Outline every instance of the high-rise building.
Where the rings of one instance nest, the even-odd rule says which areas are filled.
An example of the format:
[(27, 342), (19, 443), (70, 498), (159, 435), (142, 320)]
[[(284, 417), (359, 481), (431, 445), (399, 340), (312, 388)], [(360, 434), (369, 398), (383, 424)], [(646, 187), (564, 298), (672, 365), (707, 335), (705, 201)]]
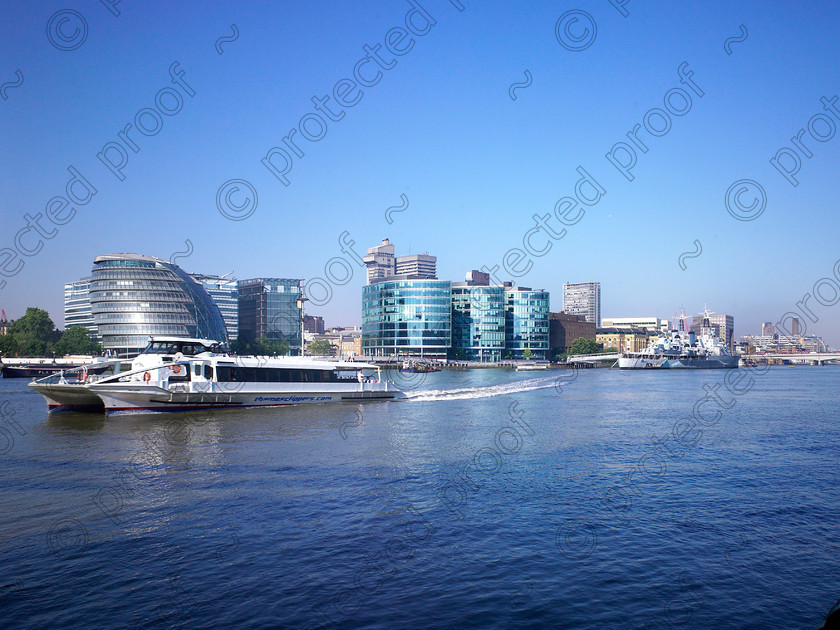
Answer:
[(798, 317), (791, 317), (791, 336), (796, 337), (800, 335), (800, 323)]
[(476, 270), (472, 270), (466, 273), (466, 283), (471, 286), (490, 285), (490, 274), (488, 273)]
[(506, 354), (515, 359), (531, 358), (536, 359), (549, 359), (549, 292), (536, 290), (525, 287), (507, 286), (503, 289), (505, 293), (505, 317), (506, 329), (505, 340)]
[(594, 323), (597, 327), (601, 327), (601, 299), (600, 282), (586, 282), (582, 283), (567, 283), (563, 285), (563, 311), (568, 314), (584, 316), (588, 322)]
[(94, 322), (90, 299), (90, 277), (85, 277), (76, 282), (66, 283), (64, 287), (64, 329), (74, 326), (82, 326), (88, 329), (91, 338), (95, 343), (100, 341), (97, 327)]
[(395, 276), (404, 276), (410, 279), (437, 279), (436, 272), (436, 262), (437, 258), (426, 253), (395, 257)]
[(201, 284), (219, 308), (227, 331), (229, 341), (235, 341), (238, 337), (238, 280), (223, 276), (199, 274), (189, 274), (192, 278)]
[(454, 358), (485, 362), (502, 360), (505, 350), (506, 315), (505, 292), (504, 286), (472, 285), (468, 282), (452, 283), (452, 347), (455, 352)]
[(247, 343), (264, 337), (273, 341), (285, 341), (289, 346), (292, 354), (299, 353), (301, 342), (302, 316), (302, 280), (282, 278), (256, 278), (239, 281), (238, 287), (239, 327), (239, 338)]
[(365, 356), (385, 356), (402, 355), (429, 358), (445, 358), (451, 345), (451, 285), (449, 281), (425, 279), (405, 279), (398, 278), (369, 284), (363, 287), (362, 312), (362, 348)]
[(304, 331), (307, 332), (317, 334), (325, 334), (325, 324), (322, 316), (318, 316), (304, 315)]
[(386, 237), (379, 246), (368, 248), (367, 254), (362, 258), (367, 268), (367, 285), (382, 281), (395, 275), (396, 273), (395, 248)]
[(145, 348), (151, 335), (203, 338), (223, 342), (227, 342), (227, 333), (220, 310), (204, 288), (175, 264), (154, 257), (138, 254), (112, 254), (95, 257), (90, 280), (89, 292), (92, 315), (104, 350), (123, 356), (135, 354)]
[(771, 322), (764, 322), (762, 325), (762, 329), (761, 336), (766, 337), (773, 337), (776, 333), (775, 325)]

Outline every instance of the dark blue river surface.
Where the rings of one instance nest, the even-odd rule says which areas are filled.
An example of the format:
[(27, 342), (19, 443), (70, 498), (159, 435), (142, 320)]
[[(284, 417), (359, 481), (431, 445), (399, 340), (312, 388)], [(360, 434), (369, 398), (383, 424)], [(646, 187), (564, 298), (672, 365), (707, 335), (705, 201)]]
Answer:
[(521, 373), (499, 369), (443, 372), (402, 378), (411, 398), (403, 402), (187, 414), (121, 416), (46, 413), (46, 404), (20, 380), (1, 380), (0, 601), (3, 627), (485, 628), (490, 627), (615, 628), (817, 628), (840, 594), (840, 369), (836, 367), (775, 367), (766, 372), (580, 370)]

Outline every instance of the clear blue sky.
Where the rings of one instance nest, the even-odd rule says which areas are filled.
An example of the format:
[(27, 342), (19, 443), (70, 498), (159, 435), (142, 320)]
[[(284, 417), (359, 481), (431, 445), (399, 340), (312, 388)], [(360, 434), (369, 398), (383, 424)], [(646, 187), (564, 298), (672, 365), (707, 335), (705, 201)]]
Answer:
[[(840, 95), (839, 7), (834, 3), (749, 2), (684, 3), (630, 0), (626, 17), (607, 0), (543, 3), (462, 0), (462, 13), (448, 0), (418, 0), (435, 22), (425, 34), (391, 42), (403, 55), (387, 52), (384, 39), (393, 27), (404, 27), (409, 0), (370, 1), (118, 3), (116, 17), (99, 0), (50, 1), (2, 6), (0, 83), (16, 82), (16, 69), (24, 75), (23, 85), (6, 87), (0, 105), (2, 248), (15, 248), (15, 235), (56, 196), (64, 195), (71, 165), (97, 190), (65, 225), (41, 224), (55, 236), (41, 239), (33, 228), (18, 240), (36, 255), (0, 256), (6, 271), (25, 263), (0, 292), (0, 307), (15, 318), (30, 304), (46, 308), (60, 326), (63, 319), (63, 283), (86, 275), (96, 254), (126, 251), (168, 258), (191, 241), (195, 252), (178, 262), (189, 271), (256, 276), (323, 277), (326, 261), (342, 255), (337, 239), (346, 230), (359, 253), (388, 236), (401, 254), (427, 251), (438, 256), (438, 277), (460, 281), (468, 269), (498, 264), (534, 225), (533, 214), (551, 215), (559, 199), (574, 195), (581, 165), (607, 193), (516, 282), (550, 290), (553, 309), (560, 310), (562, 282), (600, 280), (603, 316), (671, 315), (679, 308), (731, 313), (739, 337), (790, 310), (838, 261), (840, 134), (821, 143), (808, 136), (808, 120), (824, 110), (820, 98)], [(631, 183), (604, 157), (674, 87), (689, 91), (693, 105), (683, 116), (671, 115), (669, 133), (655, 138), (643, 129)], [(334, 122), (322, 111), (328, 129), (320, 142), (301, 138), (300, 118), (316, 111), (311, 98), (328, 96), (333, 117), (341, 115), (332, 91), (377, 44), (385, 70), (370, 61), (359, 70), (370, 83), (381, 70), (383, 76)], [(308, 307), (331, 325), (359, 323), (363, 271), (354, 264), (354, 277), (322, 307)], [(767, 196), (766, 210), (754, 221), (736, 221), (723, 203), (729, 185), (742, 178), (760, 182)], [(232, 178), (248, 180), (258, 192), (258, 207), (247, 220), (230, 221), (216, 209), (217, 190)], [(559, 45), (554, 26), (569, 10), (586, 11), (598, 26), (590, 47), (574, 52)], [(802, 127), (806, 150), (795, 188), (768, 162)], [(261, 162), (293, 130), (303, 157), (294, 156), (286, 187)], [(808, 328), (840, 346), (840, 306), (823, 306), (808, 302), (819, 321)], [(142, 113), (139, 122), (156, 135), (126, 132), (137, 153), (117, 136), (164, 87), (159, 105), (177, 114)], [(111, 163), (120, 163), (119, 142), (127, 160), (120, 181), (96, 156), (108, 145)], [(75, 10), (87, 22), (87, 39), (75, 50), (60, 50), (49, 42), (48, 31), (60, 46), (72, 47), (82, 39), (77, 16), (59, 12)], [(677, 75), (685, 61), (703, 95), (698, 97)], [(567, 22), (569, 37), (584, 38), (585, 21)], [(680, 253), (695, 251), (694, 239), (701, 241), (703, 253), (678, 265)], [(385, 221), (385, 209), (400, 205), (404, 193), (410, 206)], [(526, 69), (533, 81), (510, 98), (509, 86), (526, 81)], [(169, 68), (177, 60), (182, 85), (173, 85)], [(741, 36), (741, 23), (749, 33), (725, 52), (724, 40)], [(426, 20), (415, 12), (411, 25), (422, 33)], [(829, 124), (817, 117), (815, 131), (828, 136)], [(549, 237), (533, 235), (533, 247), (542, 248)], [(309, 135), (320, 133), (316, 119), (308, 118)], [(358, 87), (343, 93), (347, 102), (359, 97)], [(653, 114), (647, 121), (659, 129), (664, 122)], [(66, 221), (68, 208), (54, 215)]]

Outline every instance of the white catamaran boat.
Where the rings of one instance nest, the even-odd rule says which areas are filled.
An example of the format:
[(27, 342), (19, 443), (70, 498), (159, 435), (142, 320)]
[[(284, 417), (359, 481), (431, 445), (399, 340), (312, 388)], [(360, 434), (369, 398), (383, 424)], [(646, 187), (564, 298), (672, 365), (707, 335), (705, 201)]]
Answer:
[(406, 397), (393, 383), (382, 380), (379, 368), (372, 364), (318, 360), (306, 357), (237, 357), (222, 351), (215, 341), (172, 337), (153, 337), (146, 349), (131, 361), (130, 368), (115, 360), (109, 372), (90, 376), (84, 368), (47, 377), (30, 383), (30, 387), (45, 397), (50, 409), (97, 410), (105, 409), (108, 413), (135, 412), (165, 412), (225, 408), (269, 407), (296, 404), (398, 400)]

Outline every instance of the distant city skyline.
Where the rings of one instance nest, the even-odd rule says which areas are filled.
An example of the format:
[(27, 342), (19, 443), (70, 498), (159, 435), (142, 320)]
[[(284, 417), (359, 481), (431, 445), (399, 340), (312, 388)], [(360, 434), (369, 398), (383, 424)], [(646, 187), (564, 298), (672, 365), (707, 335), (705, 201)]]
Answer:
[[(204, 286), (207, 291), (213, 294), (213, 286), (217, 287), (213, 296), (214, 300), (221, 308), (225, 318), (224, 305), (231, 299), (223, 296), (220, 304), (217, 298), (221, 294), (225, 294), (220, 283), (236, 284), (238, 280), (231, 271), (223, 275), (194, 272), (187, 272), (191, 277)], [(426, 253), (419, 256), (422, 262), (418, 263), (418, 255), (406, 255), (401, 257), (404, 265), (411, 265), (414, 273), (419, 277), (434, 275), (438, 257)], [(727, 332), (726, 337), (730, 345), (734, 344), (735, 340), (742, 337), (754, 337), (765, 336), (764, 331), (771, 330), (775, 333), (776, 324), (764, 320), (756, 331), (734, 329), (731, 323), (720, 327)], [(71, 311), (68, 321), (68, 314), (63, 304), (61, 308), (62, 318), (55, 315), (47, 309), (56, 325), (60, 330), (63, 326), (78, 324), (85, 325), (90, 328), (92, 324), (92, 317), (90, 323), (85, 319), (79, 320), (79, 316)], [(783, 321), (791, 330), (784, 329), (789, 336), (808, 336), (803, 332), (807, 327), (798, 316), (788, 312), (788, 317)], [(90, 279), (89, 275), (77, 280), (69, 280), (63, 284), (65, 305), (67, 302), (67, 292), (72, 287), (87, 287)], [(332, 326), (358, 326), (350, 316), (343, 318), (339, 317), (332, 322)], [(598, 301), (600, 305), (600, 282), (591, 282), (589, 283), (564, 283), (562, 287), (571, 286), (579, 287), (588, 285), (597, 286)], [(229, 310), (226, 319), (226, 326), (232, 333), (231, 340), (236, 339), (237, 327), (232, 325)], [(386, 249), (395, 249), (395, 245), (384, 238), (381, 245), (368, 248), (368, 252), (379, 249), (384, 245)], [(696, 326), (698, 321), (702, 319), (703, 311), (699, 311), (697, 315), (689, 316)], [(645, 320), (650, 318), (634, 316), (623, 316), (617, 319), (634, 320)], [(664, 322), (670, 322), (679, 315), (679, 311), (675, 311), (672, 316), (659, 318)], [(473, 274), (479, 274), (478, 278), (487, 274), (473, 270), (467, 273), (468, 278)], [(421, 268), (417, 264), (426, 265), (423, 269), (433, 271), (424, 274), (420, 272)], [(390, 267), (396, 274), (396, 255)], [(558, 311), (565, 310), (561, 300), (561, 307), (551, 311)], [(313, 317), (312, 313), (307, 312), (307, 317)], [(322, 321), (326, 321), (322, 316), (318, 316)], [(610, 326), (612, 321), (617, 318), (610, 318)], [(302, 279), (304, 286), (307, 279)], [(720, 315), (711, 317), (725, 317)], [(13, 315), (10, 320), (16, 319)]]

